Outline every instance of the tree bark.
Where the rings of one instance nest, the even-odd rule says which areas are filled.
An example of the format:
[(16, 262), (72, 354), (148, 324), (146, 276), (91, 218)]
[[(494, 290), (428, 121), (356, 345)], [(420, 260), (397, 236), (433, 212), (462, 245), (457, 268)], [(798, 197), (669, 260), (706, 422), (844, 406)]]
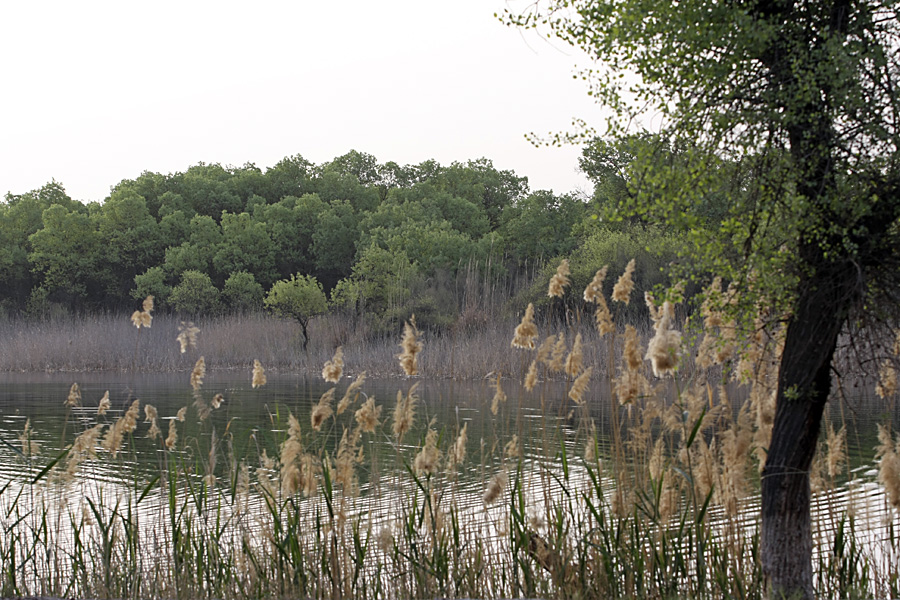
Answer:
[(812, 538), (810, 508), (810, 468), (815, 453), (822, 415), (831, 388), (831, 365), (838, 337), (852, 305), (857, 284), (856, 268), (851, 261), (834, 262), (825, 260), (818, 246), (811, 245), (801, 251), (807, 263), (816, 265), (813, 271), (803, 278), (795, 311), (788, 325), (779, 375), (773, 431), (762, 479), (762, 525), (761, 548), (762, 565), (768, 598), (800, 597), (806, 599), (814, 598), (812, 570)]

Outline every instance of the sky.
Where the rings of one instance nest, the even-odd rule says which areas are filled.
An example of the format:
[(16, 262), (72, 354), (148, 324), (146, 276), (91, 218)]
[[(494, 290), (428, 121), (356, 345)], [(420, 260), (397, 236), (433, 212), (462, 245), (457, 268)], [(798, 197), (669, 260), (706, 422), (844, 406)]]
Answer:
[(579, 147), (535, 147), (524, 136), (570, 130), (573, 117), (598, 125), (602, 113), (575, 74), (586, 61), (564, 43), (504, 26), (494, 15), (508, 6), (506, 0), (259, 0), (252, 2), (182, 0), (132, 1), (49, 1), (3, 2), (0, 15), (0, 192), (25, 193), (55, 179), (77, 200), (102, 202), (113, 185), (147, 171), (173, 174), (200, 162), (239, 166), (250, 162), (264, 169), (296, 153), (315, 163), (324, 163), (353, 149), (374, 155), (379, 161), (413, 165), (431, 158), (443, 164), (484, 157), (529, 179), (532, 190), (590, 191), (589, 181), (577, 169)]

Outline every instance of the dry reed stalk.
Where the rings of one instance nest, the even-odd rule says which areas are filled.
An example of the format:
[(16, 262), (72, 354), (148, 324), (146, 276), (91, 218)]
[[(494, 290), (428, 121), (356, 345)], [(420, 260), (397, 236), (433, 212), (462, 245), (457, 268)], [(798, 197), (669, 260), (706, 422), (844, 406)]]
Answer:
[(251, 381), (251, 385), (253, 389), (263, 386), (267, 383), (267, 378), (265, 374), (265, 371), (261, 363), (258, 359), (254, 359)]
[(418, 339), (419, 332), (416, 326), (415, 315), (413, 315), (404, 325), (404, 330), (401, 342), (402, 353), (398, 356), (401, 367), (407, 376), (414, 376), (418, 374), (417, 357), (418, 353), (422, 351), (423, 345)]
[(556, 272), (551, 278), (548, 288), (548, 296), (561, 298), (564, 294), (566, 288), (570, 282), (569, 276), (570, 272), (568, 259), (563, 259), (558, 267)]
[(405, 397), (403, 396), (402, 391), (398, 390), (397, 401), (393, 417), (393, 425), (392, 430), (398, 441), (402, 440), (403, 435), (411, 428), (414, 422), (415, 410), (415, 405), (418, 398), (416, 391), (418, 382), (410, 388)]
[(97, 415), (100, 416), (104, 415), (111, 407), (111, 403), (108, 389), (101, 398), (98, 404)]
[(635, 259), (631, 259), (627, 265), (625, 270), (616, 283), (613, 289), (612, 298), (614, 301), (621, 302), (627, 305), (630, 301), (630, 296), (634, 286), (633, 277), (633, 273), (635, 269)]
[(534, 320), (534, 308), (531, 302), (527, 307), (524, 315), (520, 323), (516, 328), (514, 332), (514, 337), (511, 343), (512, 347), (527, 349), (534, 349), (535, 345), (535, 340), (537, 336), (537, 329)]
[(344, 366), (342, 347), (338, 346), (332, 358), (325, 363), (322, 372), (323, 379), (327, 382), (338, 383), (342, 375)]
[(312, 426), (314, 430), (319, 431), (326, 420), (333, 415), (332, 403), (336, 388), (332, 387), (321, 396), (319, 401), (313, 409), (310, 417)]
[(365, 382), (366, 372), (362, 371), (357, 377), (348, 387), (339, 403), (338, 404), (336, 413), (339, 415), (349, 408), (358, 398), (360, 393), (359, 390)]
[(187, 322), (182, 321), (179, 327), (179, 333), (176, 339), (178, 342), (180, 347), (180, 351), (183, 355), (189, 348), (196, 348), (197, 344), (197, 336), (200, 331), (194, 324), (195, 323), (189, 321)]

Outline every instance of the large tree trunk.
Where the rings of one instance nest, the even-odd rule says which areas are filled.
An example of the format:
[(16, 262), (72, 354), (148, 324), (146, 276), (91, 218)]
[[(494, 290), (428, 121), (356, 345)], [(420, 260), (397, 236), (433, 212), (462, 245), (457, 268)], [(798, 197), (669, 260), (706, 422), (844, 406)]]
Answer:
[(769, 598), (796, 597), (814, 599), (812, 569), (812, 540), (810, 510), (810, 467), (815, 453), (821, 420), (831, 385), (831, 364), (838, 337), (853, 302), (856, 285), (856, 270), (850, 261), (836, 262), (824, 260), (818, 247), (811, 246), (800, 250), (808, 264), (818, 265), (802, 279), (798, 301), (787, 329), (779, 376), (774, 425), (762, 480), (762, 526), (761, 549), (762, 564)]

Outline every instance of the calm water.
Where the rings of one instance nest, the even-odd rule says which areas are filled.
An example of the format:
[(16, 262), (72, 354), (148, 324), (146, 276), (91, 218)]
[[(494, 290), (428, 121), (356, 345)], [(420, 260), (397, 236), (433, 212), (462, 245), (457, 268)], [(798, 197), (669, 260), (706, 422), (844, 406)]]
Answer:
[[(33, 440), (41, 446), (41, 454), (33, 460), (32, 469), (39, 469), (59, 453), (78, 433), (97, 423), (113, 423), (135, 399), (141, 399), (141, 414), (134, 440), (136, 455), (150, 473), (158, 470), (158, 441), (147, 440), (143, 406), (149, 403), (157, 408), (164, 437), (169, 420), (182, 408), (194, 403), (187, 375), (127, 375), (104, 373), (55, 374), (3, 374), (0, 378), (0, 477), (14, 477), (22, 473), (23, 459), (16, 451), (26, 420), (30, 420)], [(403, 440), (407, 445), (420, 446), (426, 425), (434, 419), (435, 428), (452, 437), (467, 422), (469, 459), (481, 466), (480, 453), (487, 454), (493, 444), (506, 443), (514, 433), (518, 434), (526, 461), (533, 452), (546, 457), (549, 439), (551, 456), (562, 443), (574, 452), (578, 426), (569, 404), (561, 405), (558, 399), (566, 397), (563, 385), (552, 385), (515, 399), (512, 382), (504, 384), (510, 397), (495, 418), (489, 410), (494, 391), (487, 383), (420, 382), (416, 426)], [(183, 438), (203, 438), (215, 430), (219, 438), (227, 434), (240, 458), (264, 449), (273, 456), (283, 440), (288, 411), (299, 418), (306, 436), (326, 438), (320, 442), (333, 453), (341, 431), (311, 433), (309, 414), (321, 395), (332, 386), (320, 379), (270, 374), (266, 387), (252, 389), (249, 373), (208, 373), (201, 392), (207, 401), (220, 392), (225, 400), (207, 424), (199, 425), (192, 409), (179, 435)], [(876, 425), (889, 420), (900, 431), (900, 414), (875, 401), (831, 402), (827, 413), (837, 428), (846, 423), (850, 467), (859, 469), (871, 463), (876, 440)], [(376, 397), (376, 403), (384, 406), (380, 420), (390, 424), (398, 390), (408, 390), (413, 381), (397, 380), (367, 380), (362, 388), (364, 395), (350, 410), (355, 411), (368, 395)], [(611, 420), (608, 390), (595, 383), (590, 402), (590, 412), (603, 439)], [(81, 387), (82, 408), (68, 409), (64, 402), (74, 381)], [(97, 417), (96, 407), (107, 390), (113, 406), (106, 415)], [(367, 443), (383, 447), (380, 451), (395, 451), (390, 439), (376, 437)], [(337, 389), (335, 405), (352, 379), (344, 377)], [(337, 419), (349, 426), (353, 419), (349, 414)]]
[[(271, 374), (265, 387), (252, 390), (249, 373), (209, 373), (201, 390), (206, 402), (219, 393), (225, 400), (206, 423), (198, 423), (194, 410), (189, 408), (187, 421), (179, 424), (178, 452), (161, 451), (161, 440), (148, 440), (143, 406), (149, 403), (157, 408), (163, 437), (178, 410), (194, 403), (188, 375), (51, 374), (4, 374), (0, 379), (0, 474), (0, 501), (8, 501), (16, 488), (23, 489), (83, 431), (98, 423), (113, 423), (136, 398), (142, 406), (137, 432), (116, 461), (104, 455), (83, 465), (73, 494), (66, 492), (61, 499), (71, 507), (83, 495), (127, 493), (137, 496), (173, 456), (200, 476), (209, 460), (210, 440), (216, 439), (217, 486), (227, 489), (235, 462), (244, 459), (253, 467), (260, 464), (263, 450), (271, 457), (278, 456), (290, 412), (299, 417), (308, 451), (335, 456), (341, 432), (352, 424), (352, 413), (328, 420), (328, 431), (312, 432), (309, 418), (313, 405), (332, 386), (319, 379)], [(409, 491), (391, 488), (393, 474), (388, 469), (402, 470), (414, 460), (430, 422), (441, 435), (440, 447), (449, 448), (463, 424), (468, 426), (467, 460), (455, 484), (464, 503), (458, 508), (486, 533), (503, 540), (503, 518), (496, 505), (485, 511), (481, 498), (486, 483), (502, 466), (503, 446), (518, 434), (526, 477), (533, 481), (524, 486), (538, 512), (549, 480), (565, 471), (575, 480), (587, 477), (572, 459), (564, 467), (562, 448), (569, 458), (583, 453), (584, 431), (566, 398), (565, 386), (549, 385), (519, 398), (513, 393), (514, 383), (503, 384), (510, 397), (495, 416), (489, 411), (494, 391), (488, 383), (420, 382), (415, 425), (398, 447), (389, 432), (398, 390), (405, 392), (414, 382), (398, 379), (365, 382), (362, 391), (384, 407), (380, 420), (388, 426), (364, 437), (365, 460), (358, 471), (363, 498), (377, 486), (382, 505), (375, 507), (359, 505), (354, 510), (376, 524), (390, 522), (392, 506)], [(883, 562), (900, 560), (893, 546), (880, 550), (891, 526), (900, 528), (900, 516), (888, 511), (883, 489), (875, 482), (873, 459), (877, 423), (889, 420), (900, 430), (900, 419), (879, 402), (831, 403), (828, 415), (838, 427), (846, 423), (852, 480), (814, 499), (814, 517), (818, 522), (819, 549), (827, 549), (837, 522), (828, 522), (854, 504), (858, 533)], [(590, 414), (598, 428), (602, 449), (611, 418), (609, 389), (595, 384), (589, 399)], [(166, 497), (158, 487), (141, 506), (146, 508), (145, 525), (165, 514)], [(41, 454), (28, 460), (17, 451), (26, 420), (31, 420), (32, 440), (41, 445)], [(753, 493), (745, 501), (740, 519), (751, 530), (758, 524), (759, 498)], [(64, 405), (72, 382), (81, 387), (82, 407), (71, 409)], [(105, 416), (96, 415), (97, 403), (108, 389), (113, 407)], [(260, 495), (250, 500), (249, 511), (265, 511)], [(351, 380), (345, 377), (338, 386), (334, 407)], [(350, 410), (358, 409), (364, 395)]]

